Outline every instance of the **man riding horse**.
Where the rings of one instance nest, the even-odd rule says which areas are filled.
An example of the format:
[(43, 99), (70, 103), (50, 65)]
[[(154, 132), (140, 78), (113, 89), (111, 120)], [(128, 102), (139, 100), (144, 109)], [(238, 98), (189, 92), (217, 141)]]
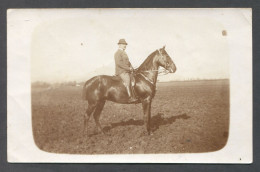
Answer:
[(128, 43), (124, 40), (126, 39), (120, 39), (118, 43), (118, 45), (119, 47), (114, 56), (115, 60), (115, 75), (118, 75), (122, 79), (125, 86), (126, 87), (129, 98), (129, 102), (133, 102), (138, 100), (134, 97), (133, 90), (131, 87), (131, 71), (132, 73), (134, 69), (133, 68), (125, 51), (127, 44)]
[(99, 119), (102, 111), (107, 100), (108, 101), (112, 101), (116, 103), (129, 104), (138, 103), (142, 103), (144, 118), (144, 124), (149, 135), (151, 132), (150, 122), (151, 120), (151, 108), (152, 100), (155, 94), (156, 83), (158, 74), (159, 66), (172, 73), (176, 72), (176, 67), (170, 56), (169, 56), (164, 47), (156, 50), (149, 55), (144, 61), (135, 71), (135, 79), (134, 92), (137, 96), (139, 100), (134, 101), (133, 95), (130, 88), (131, 81), (130, 80), (130, 73), (134, 70), (129, 60), (127, 55), (124, 50), (125, 50), (127, 44), (125, 40), (122, 39), (118, 41), (119, 49), (115, 54), (116, 71), (116, 75), (120, 76), (124, 82), (124, 83), (113, 76), (103, 75), (99, 75), (92, 78), (85, 82), (83, 89), (83, 97), (88, 103), (84, 119), (84, 131), (87, 130), (88, 122), (92, 113), (95, 120), (95, 122), (99, 130), (103, 133), (103, 130), (100, 124)]

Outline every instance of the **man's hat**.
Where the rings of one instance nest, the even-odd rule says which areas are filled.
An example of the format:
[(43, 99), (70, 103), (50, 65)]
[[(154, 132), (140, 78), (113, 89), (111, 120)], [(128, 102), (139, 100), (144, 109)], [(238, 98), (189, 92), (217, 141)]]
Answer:
[(127, 41), (126, 43), (125, 39), (120, 39), (118, 43), (119, 44), (123, 44), (127, 45)]

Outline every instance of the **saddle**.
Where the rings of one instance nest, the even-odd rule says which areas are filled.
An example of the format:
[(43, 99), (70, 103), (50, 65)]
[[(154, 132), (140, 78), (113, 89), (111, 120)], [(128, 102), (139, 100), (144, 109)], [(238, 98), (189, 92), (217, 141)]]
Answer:
[[(134, 78), (135, 74), (131, 73), (130, 75), (131, 79), (131, 86), (134, 87), (136, 83), (135, 80), (135, 76)], [(123, 81), (120, 76), (116, 75), (113, 75), (112, 78), (112, 80), (116, 81), (120, 81), (123, 82)]]
[[(135, 91), (134, 87), (136, 83), (135, 80), (135, 76), (134, 78), (135, 74), (136, 73), (131, 73), (130, 76), (131, 82), (130, 86), (131, 85), (130, 87), (132, 94), (134, 97), (138, 97)], [(124, 85), (125, 85), (123, 82), (123, 81), (120, 76), (116, 75), (114, 75), (113, 77), (112, 75), (112, 80), (120, 82)]]

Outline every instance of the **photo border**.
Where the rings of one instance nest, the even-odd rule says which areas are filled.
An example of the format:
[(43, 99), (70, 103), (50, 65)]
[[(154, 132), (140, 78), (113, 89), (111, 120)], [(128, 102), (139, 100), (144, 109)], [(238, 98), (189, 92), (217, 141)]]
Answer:
[(254, 102), (253, 103), (253, 144), (253, 164), (249, 165), (204, 165), (193, 165), (189, 164), (175, 165), (155, 165), (133, 164), (129, 165), (121, 164), (117, 164), (106, 166), (99, 164), (97, 167), (96, 164), (89, 165), (81, 164), (16, 164), (7, 163), (6, 158), (7, 149), (6, 140), (6, 132), (7, 125), (6, 116), (7, 106), (6, 101), (7, 80), (5, 72), (1, 72), (1, 88), (5, 91), (0, 94), (1, 102), (1, 118), (0, 122), (1, 140), (0, 138), (1, 167), (3, 170), (28, 171), (35, 171), (35, 169), (43, 169), (48, 168), (57, 170), (62, 169), (65, 171), (70, 171), (74, 168), (88, 170), (93, 171), (91, 170), (105, 169), (107, 170), (115, 168), (119, 171), (127, 169), (130, 170), (155, 170), (162, 170), (163, 168), (166, 170), (183, 170), (181, 171), (190, 170), (214, 170), (212, 169), (225, 170), (229, 169), (233, 171), (242, 170), (253, 171), (260, 168), (257, 163), (259, 159), (259, 151), (255, 145), (259, 145), (259, 135), (256, 134), (259, 129), (259, 125), (257, 125), (257, 121), (259, 121), (259, 117), (256, 116), (259, 112), (257, 105), (259, 105), (259, 101), (256, 97), (260, 96), (257, 84), (259, 84), (258, 78), (259, 72), (259, 44), (259, 27), (260, 25), (258, 20), (259, 18), (259, 4), (255, 1), (228, 1), (228, 3), (225, 1), (206, 1), (194, 4), (190, 3), (193, 1), (183, 1), (179, 3), (167, 1), (146, 1), (132, 4), (132, 1), (120, 1), (121, 3), (117, 1), (109, 1), (109, 3), (97, 2), (92, 1), (88, 3), (83, 2), (79, 3), (78, 1), (74, 2), (68, 0), (62, 1), (55, 1), (55, 3), (48, 1), (28, 1), (28, 3), (22, 3), (18, 1), (7, 1), (2, 4), (0, 19), (2, 26), (1, 35), (5, 35), (0, 37), (1, 42), (0, 47), (2, 51), (0, 51), (1, 61), (0, 66), (3, 71), (7, 71), (6, 63), (7, 61), (6, 57), (7, 53), (6, 49), (6, 10), (9, 8), (56, 8), (60, 7), (65, 8), (73, 8), (77, 7), (84, 8), (96, 7), (100, 8), (105, 7), (155, 7), (159, 8), (164, 7), (170, 8), (180, 7), (178, 8), (191, 7), (207, 7), (211, 8), (222, 7), (249, 7), (253, 8), (253, 88), (254, 92), (253, 97)]

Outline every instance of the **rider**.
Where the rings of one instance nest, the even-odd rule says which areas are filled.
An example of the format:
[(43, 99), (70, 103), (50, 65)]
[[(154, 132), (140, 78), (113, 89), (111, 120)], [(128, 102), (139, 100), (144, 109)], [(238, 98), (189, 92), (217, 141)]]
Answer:
[(115, 75), (119, 75), (123, 81), (125, 86), (126, 86), (127, 91), (129, 98), (129, 102), (132, 102), (137, 100), (137, 99), (133, 97), (132, 89), (130, 88), (131, 86), (131, 78), (130, 73), (133, 72), (134, 69), (133, 68), (125, 51), (127, 43), (126, 43), (125, 39), (120, 39), (118, 43), (119, 48), (118, 49), (114, 56), (115, 60), (115, 67), (116, 65), (115, 71)]

